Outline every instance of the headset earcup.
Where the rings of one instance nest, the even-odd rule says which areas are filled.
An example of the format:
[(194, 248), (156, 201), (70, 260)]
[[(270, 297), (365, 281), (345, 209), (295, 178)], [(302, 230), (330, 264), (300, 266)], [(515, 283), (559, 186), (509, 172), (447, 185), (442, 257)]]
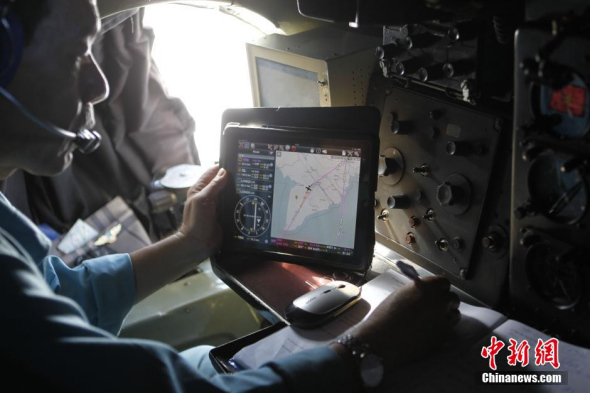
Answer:
[(0, 7), (0, 87), (7, 87), (15, 75), (21, 60), (24, 48), (24, 35), (22, 26), (18, 17), (10, 10), (8, 5), (4, 5)]
[[(0, 77), (4, 75), (5, 71), (8, 67), (10, 60), (12, 56), (10, 52), (13, 50), (10, 47), (9, 39), (9, 35), (6, 30), (7, 20), (2, 16), (5, 12), (2, 8), (5, 6), (0, 6), (0, 17), (1, 15), (0, 24)], [(0, 86), (4, 87), (4, 84), (0, 84)]]

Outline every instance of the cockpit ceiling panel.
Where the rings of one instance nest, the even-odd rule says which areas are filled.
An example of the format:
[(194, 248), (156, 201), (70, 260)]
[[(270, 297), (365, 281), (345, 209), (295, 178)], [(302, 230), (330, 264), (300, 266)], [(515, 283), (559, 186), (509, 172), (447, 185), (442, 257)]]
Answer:
[(325, 23), (319, 21), (304, 17), (299, 14), (296, 0), (239, 0), (235, 1), (225, 0), (185, 0), (181, 1), (161, 0), (97, 0), (101, 16), (104, 17), (135, 8), (156, 4), (167, 3), (179, 3), (199, 5), (224, 6), (233, 6), (245, 8), (260, 15), (270, 21), (278, 28), (282, 30), (285, 34), (289, 35), (314, 28)]
[[(139, 7), (162, 3), (179, 3), (179, 1), (163, 0), (97, 0), (97, 4), (102, 17), (110, 16), (119, 12), (128, 10)], [(231, 5), (233, 2), (229, 0), (196, 0), (194, 1), (186, 0), (181, 3), (207, 4), (206, 3), (225, 5)]]

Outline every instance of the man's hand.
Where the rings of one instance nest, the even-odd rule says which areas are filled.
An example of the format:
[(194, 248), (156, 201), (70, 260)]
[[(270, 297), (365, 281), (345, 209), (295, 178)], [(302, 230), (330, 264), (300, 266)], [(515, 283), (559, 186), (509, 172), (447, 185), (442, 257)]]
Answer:
[(183, 215), (183, 222), (178, 233), (188, 248), (194, 248), (194, 253), (202, 254), (205, 259), (214, 253), (221, 244), (221, 228), (216, 215), (217, 201), (220, 193), (227, 183), (226, 171), (215, 166), (206, 171), (196, 183), (189, 189)]
[(423, 278), (408, 284), (387, 298), (376, 308), (367, 321), (359, 326), (352, 334), (370, 345), (373, 351), (384, 359), (386, 368), (396, 367), (403, 363), (423, 357), (436, 349), (444, 342), (453, 324), (457, 323), (460, 318), (458, 309), (460, 302), (458, 296), (450, 291), (450, 282), (445, 278), (436, 276)]
[(221, 229), (216, 216), (216, 200), (227, 181), (227, 177), (225, 170), (220, 170), (217, 166), (207, 170), (189, 191), (185, 206), (182, 226), (177, 233), (152, 245), (131, 253), (131, 258), (134, 268), (136, 284), (137, 301), (141, 300), (188, 271), (196, 265), (212, 255), (221, 243)]

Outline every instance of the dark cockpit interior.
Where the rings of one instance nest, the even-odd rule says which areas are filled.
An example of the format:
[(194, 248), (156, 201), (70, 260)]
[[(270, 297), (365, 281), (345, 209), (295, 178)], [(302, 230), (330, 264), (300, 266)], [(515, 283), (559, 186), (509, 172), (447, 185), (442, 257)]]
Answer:
[[(374, 156), (375, 182), (363, 220), (371, 232), (362, 238), (363, 249), (372, 255), (361, 272), (334, 264), (321, 267), (263, 261), (246, 265), (218, 253), (206, 267), (195, 268), (163, 292), (138, 304), (123, 327), (122, 336), (154, 338), (182, 349), (203, 342), (220, 346), (263, 327), (273, 332), (288, 324), (283, 309), (298, 296), (334, 279), (361, 285), (403, 262), (413, 267), (420, 276), (444, 275), (464, 302), (493, 310), (562, 341), (584, 348), (590, 348), (590, 217), (586, 211), (590, 203), (590, 11), (587, 1), (514, 0), (510, 2), (478, 0), (281, 0), (187, 1), (98, 0), (103, 29), (92, 50), (110, 85), (110, 98), (96, 105), (96, 130), (103, 142), (90, 156), (76, 153), (74, 163), (57, 177), (41, 177), (20, 171), (0, 183), (0, 191), (54, 241), (52, 250), (73, 268), (86, 258), (136, 250), (166, 237), (181, 225), (187, 190), (209, 164), (218, 163), (225, 142), (219, 140), (228, 124), (285, 130), (322, 128), (333, 117), (338, 127), (348, 129), (347, 138), (364, 127), (373, 127), (378, 141)], [(192, 46), (214, 37), (186, 36), (157, 41), (166, 35), (155, 20), (157, 6), (214, 9), (257, 30), (256, 38), (231, 37), (244, 52), (218, 46), (214, 54)], [(246, 201), (256, 207), (255, 213), (223, 212), (238, 221), (238, 236), (254, 241), (268, 229), (259, 220), (270, 219), (270, 203), (257, 195)], [(215, 65), (208, 71), (192, 71), (212, 83), (206, 87), (186, 82), (166, 84), (184, 60), (175, 60), (174, 54), (191, 52)], [(86, 241), (63, 243), (79, 219), (96, 228)], [(195, 320), (183, 319), (195, 310), (207, 314), (220, 330), (194, 326)], [(270, 178), (257, 166), (248, 187), (258, 191)], [(216, 286), (228, 292), (194, 293), (190, 284), (200, 282), (209, 291)], [(291, 149), (281, 141), (267, 144), (270, 155)], [(220, 367), (226, 370), (232, 354), (219, 351)], [(202, 100), (174, 96), (181, 86)], [(237, 102), (237, 83), (245, 85), (247, 100)], [(321, 154), (324, 147), (310, 136), (307, 144)], [(217, 317), (225, 304), (236, 319)], [(364, 123), (357, 117), (371, 114), (376, 110), (380, 116)], [(275, 108), (296, 109), (284, 120)], [(210, 129), (198, 121), (213, 112)], [(254, 213), (252, 228), (239, 228)], [(240, 348), (256, 341), (247, 335)], [(237, 312), (233, 302), (245, 300)], [(320, 247), (307, 240), (300, 245)], [(240, 195), (238, 207), (246, 209)]]

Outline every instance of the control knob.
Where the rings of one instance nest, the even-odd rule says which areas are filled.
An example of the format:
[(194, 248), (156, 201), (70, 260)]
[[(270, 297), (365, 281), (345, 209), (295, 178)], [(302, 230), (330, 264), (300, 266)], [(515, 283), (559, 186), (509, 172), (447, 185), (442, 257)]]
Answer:
[(388, 185), (394, 185), (400, 182), (405, 172), (405, 164), (404, 159), (400, 151), (394, 148), (390, 148), (383, 151), (379, 158), (378, 169), (378, 174), (380, 178), (379, 182)]
[(384, 155), (380, 155), (379, 158), (378, 175), (381, 177), (388, 176), (393, 173), (397, 171), (399, 168), (394, 158), (389, 158)]
[(540, 242), (542, 240), (541, 239), (534, 231), (530, 230), (526, 230), (523, 235), (519, 242), (522, 247), (528, 248)]
[(459, 156), (480, 155), (482, 152), (482, 146), (477, 144), (473, 144), (469, 142), (461, 141), (449, 141), (446, 146), (446, 151), (448, 155), (453, 156)]
[(497, 234), (498, 233), (491, 232), (483, 237), (481, 243), (483, 247), (491, 251), (495, 251), (502, 247), (503, 240), (501, 235)]
[(466, 41), (476, 37), (478, 30), (477, 24), (471, 21), (467, 21), (458, 23), (450, 29), (448, 30), (447, 35), (448, 38), (452, 43), (462, 41)]
[(447, 78), (451, 78), (457, 76), (462, 76), (470, 74), (474, 71), (474, 66), (472, 62), (468, 60), (464, 60), (451, 63), (445, 63), (442, 68), (444, 76)]
[(395, 67), (395, 71), (400, 75), (405, 76), (403, 75), (408, 75), (416, 73), (424, 64), (425, 60), (421, 58), (414, 58), (398, 62)]
[(535, 118), (521, 125), (518, 130), (526, 136), (533, 133), (552, 133), (554, 128), (559, 125), (562, 121), (561, 115), (556, 114), (551, 115), (543, 115), (535, 116)]
[(391, 124), (391, 131), (393, 134), (400, 135), (404, 135), (410, 133), (411, 127), (411, 123), (408, 121), (403, 121), (394, 120)]
[(523, 146), (522, 154), (521, 155), (522, 160), (526, 162), (532, 162), (538, 155), (542, 153), (545, 149), (544, 147), (538, 144), (534, 143), (528, 143)]
[(401, 47), (394, 43), (378, 46), (376, 52), (376, 57), (381, 60), (386, 59), (390, 59), (395, 58), (399, 56), (404, 52), (404, 48)]
[(452, 239), (450, 243), (453, 250), (457, 251), (461, 251), (463, 250), (465, 245), (463, 239), (458, 237), (456, 237)]
[(453, 206), (457, 201), (460, 197), (460, 190), (455, 186), (446, 182), (437, 187), (437, 199), (441, 206)]
[(516, 219), (522, 219), (527, 216), (531, 217), (536, 215), (537, 211), (530, 200), (526, 200), (522, 205), (516, 208), (515, 208), (513, 213)]
[(423, 48), (431, 46), (437, 42), (440, 39), (434, 35), (427, 32), (427, 33), (418, 34), (411, 36), (407, 37), (404, 41), (404, 46), (408, 49), (416, 49)]
[(569, 160), (565, 162), (561, 165), (560, 170), (563, 173), (569, 173), (575, 170), (586, 168), (588, 164), (587, 160), (583, 158), (578, 157)]
[(418, 77), (422, 82), (435, 81), (439, 80), (444, 78), (443, 70), (441, 65), (433, 65), (435, 66), (423, 67), (417, 71)]
[(463, 175), (453, 174), (447, 178), (445, 182), (438, 186), (436, 197), (440, 205), (444, 207), (454, 215), (460, 215), (464, 213), (469, 209), (471, 202), (471, 187), (468, 181)]
[(410, 206), (411, 202), (409, 197), (404, 195), (400, 195), (396, 196), (390, 196), (387, 201), (388, 207), (391, 209), (406, 209)]

